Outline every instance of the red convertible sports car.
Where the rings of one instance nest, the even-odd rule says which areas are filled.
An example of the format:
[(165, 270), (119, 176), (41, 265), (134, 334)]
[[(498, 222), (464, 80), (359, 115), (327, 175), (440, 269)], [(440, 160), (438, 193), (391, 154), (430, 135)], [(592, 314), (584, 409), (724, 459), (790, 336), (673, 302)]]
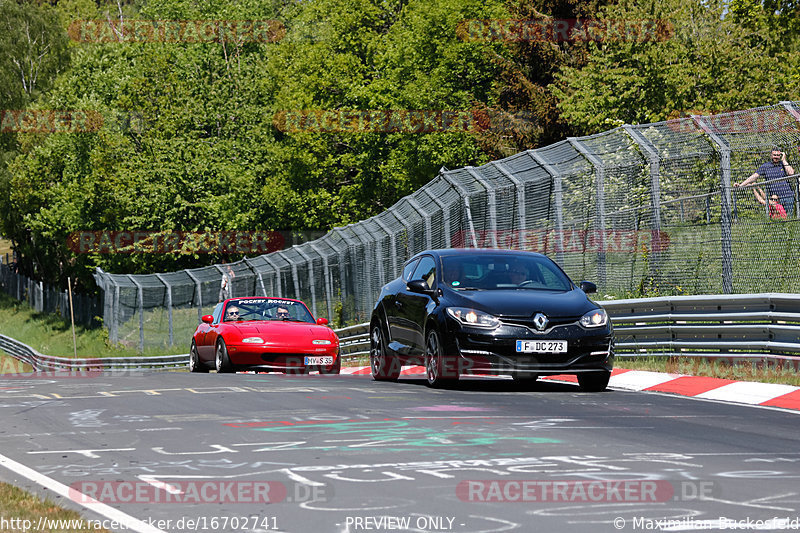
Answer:
[(219, 374), (244, 369), (303, 374), (313, 369), (325, 374), (336, 374), (340, 373), (339, 340), (324, 318), (315, 319), (302, 301), (284, 298), (260, 297), (228, 299), (218, 304), (211, 315), (204, 315), (193, 336), (190, 353), (190, 371), (195, 372), (205, 372), (214, 367)]

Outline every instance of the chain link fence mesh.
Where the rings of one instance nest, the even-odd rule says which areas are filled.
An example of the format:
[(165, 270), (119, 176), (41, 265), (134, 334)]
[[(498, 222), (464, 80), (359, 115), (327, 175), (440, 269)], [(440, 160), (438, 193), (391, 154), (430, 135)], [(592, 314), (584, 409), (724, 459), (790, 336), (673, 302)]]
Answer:
[(710, 116), (693, 116), (658, 123), (623, 127), (591, 136), (574, 138), (477, 167), (441, 171), (431, 182), (375, 217), (328, 232), (324, 237), (291, 248), (229, 264), (154, 275), (121, 275), (98, 271), (94, 277), (104, 292), (103, 317), (112, 341), (144, 346), (186, 345), (201, 315), (208, 314), (219, 300), (222, 274), (232, 269), (230, 296), (265, 295), (302, 298), (316, 316), (327, 316), (338, 326), (366, 321), (382, 285), (398, 276), (405, 259), (428, 248), (475, 247), (523, 249), (544, 253), (557, 261), (574, 280), (594, 280), (603, 296), (793, 292), (800, 290), (800, 237), (798, 230), (797, 176), (789, 178), (795, 200), (785, 218), (777, 218), (766, 203), (760, 203), (753, 191), (770, 188), (762, 177), (749, 187), (734, 187), (769, 159), (773, 146), (783, 150), (794, 169), (800, 169), (800, 103), (784, 101), (776, 105)]

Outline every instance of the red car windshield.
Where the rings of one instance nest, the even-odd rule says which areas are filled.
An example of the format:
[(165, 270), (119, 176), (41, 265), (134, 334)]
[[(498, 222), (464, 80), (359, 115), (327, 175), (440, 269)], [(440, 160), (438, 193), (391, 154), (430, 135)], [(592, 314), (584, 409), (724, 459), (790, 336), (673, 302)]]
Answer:
[(305, 305), (301, 302), (277, 298), (244, 298), (227, 301), (223, 317), (225, 322), (238, 321), (289, 321), (315, 323), (313, 317)]

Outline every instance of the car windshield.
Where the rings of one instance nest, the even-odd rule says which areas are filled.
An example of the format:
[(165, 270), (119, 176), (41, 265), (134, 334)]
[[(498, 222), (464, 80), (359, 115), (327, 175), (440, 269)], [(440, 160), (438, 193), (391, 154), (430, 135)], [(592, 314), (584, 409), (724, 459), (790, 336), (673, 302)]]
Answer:
[(564, 291), (572, 290), (573, 286), (571, 282), (553, 261), (543, 256), (516, 254), (482, 254), (471, 255), (442, 256), (443, 283), (455, 290), (512, 290), (521, 289)]
[(224, 317), (225, 322), (236, 321), (249, 321), (253, 320), (262, 321), (290, 321), (314, 323), (314, 318), (302, 302), (277, 298), (245, 298), (227, 301)]

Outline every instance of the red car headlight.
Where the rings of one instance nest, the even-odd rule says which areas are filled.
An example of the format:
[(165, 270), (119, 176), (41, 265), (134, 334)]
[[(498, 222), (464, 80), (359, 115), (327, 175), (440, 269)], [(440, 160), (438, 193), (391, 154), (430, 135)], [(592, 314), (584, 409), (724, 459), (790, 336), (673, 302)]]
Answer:
[(242, 343), (263, 344), (264, 340), (260, 337), (249, 337), (242, 339)]

